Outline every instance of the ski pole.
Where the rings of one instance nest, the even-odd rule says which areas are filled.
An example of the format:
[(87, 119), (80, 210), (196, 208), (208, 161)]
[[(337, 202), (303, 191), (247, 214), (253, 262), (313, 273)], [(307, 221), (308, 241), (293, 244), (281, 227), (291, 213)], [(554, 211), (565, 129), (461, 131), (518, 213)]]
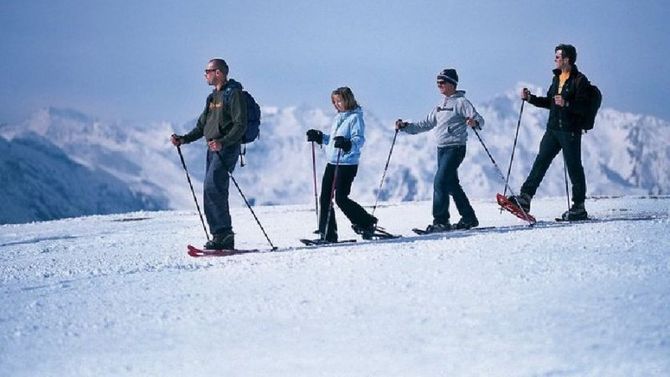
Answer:
[(315, 211), (317, 222), (317, 228), (318, 230), (319, 220), (319, 211), (317, 185), (316, 169), (315, 150), (315, 143), (313, 140), (311, 143), (312, 158), (313, 182), (314, 195), (315, 205)]
[(187, 179), (198, 213), (203, 227), (204, 233), (205, 231), (207, 241), (209, 241), (209, 234), (206, 227), (200, 207), (197, 200), (189, 174), (179, 145), (177, 145), (177, 150), (184, 170), (186, 174)]
[(570, 196), (568, 188), (568, 184), (567, 167), (567, 161), (565, 157), (565, 153), (563, 149), (562, 153), (564, 158), (564, 177), (566, 196), (567, 200), (567, 204), (568, 212), (570, 209)]
[(327, 213), (327, 217), (326, 224), (325, 228), (321, 235), (321, 240), (325, 240), (327, 235), (330, 224), (331, 216), (333, 216), (334, 206), (333, 200), (335, 195), (336, 187), (336, 182), (338, 170), (339, 168), (340, 158), (342, 150), (339, 148), (333, 175), (333, 181), (331, 186), (331, 190), (329, 208)]
[[(234, 177), (231, 172), (226, 169), (226, 172), (233, 182), (244, 201), (247, 207), (250, 211), (265, 237), (270, 245), (272, 250), (278, 249), (273, 244), (268, 236), (266, 232), (244, 194), (241, 189), (239, 185)], [(225, 162), (219, 151), (215, 151), (224, 167), (225, 167)]]
[(525, 100), (522, 99), (522, 104), (521, 106), (518, 120), (516, 130), (512, 151), (508, 168), (507, 175), (505, 181), (505, 186), (504, 190), (503, 195), (506, 195), (507, 188), (508, 184), (515, 152), (516, 144), (517, 146), (518, 135), (524, 107)]
[[(472, 128), (476, 135), (486, 152), (488, 156), (492, 162), (501, 179), (505, 181), (505, 177), (495, 160), (491, 154), (488, 149), (478, 132), (476, 128)], [(517, 196), (514, 192), (509, 186), (507, 182), (505, 182), (506, 187), (507, 187), (510, 193), (514, 196)], [(523, 212), (525, 217), (528, 218), (528, 214), (524, 209), (519, 206), (519, 208)]]
[(375, 203), (373, 207), (371, 215), (374, 216), (375, 211), (378, 203), (380, 193), (383, 185), (390, 161), (393, 150), (395, 144), (399, 129), (396, 129), (395, 132), (392, 142), (392, 143), (386, 163), (384, 168), (383, 173), (378, 190), (377, 191)]

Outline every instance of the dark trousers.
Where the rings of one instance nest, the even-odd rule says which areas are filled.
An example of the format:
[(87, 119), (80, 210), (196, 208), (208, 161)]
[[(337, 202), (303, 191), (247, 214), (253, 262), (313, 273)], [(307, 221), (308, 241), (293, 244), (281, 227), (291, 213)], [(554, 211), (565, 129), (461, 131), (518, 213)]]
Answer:
[(335, 178), (335, 173), (336, 165), (328, 163), (326, 166), (322, 180), (321, 188), (320, 201), (319, 230), (321, 234), (325, 234), (327, 240), (333, 241), (337, 240), (337, 226), (334, 213), (334, 209), (330, 211), (331, 205), (331, 192), (334, 178), (335, 180), (335, 201), (337, 205), (347, 217), (353, 225), (368, 226), (377, 220), (365, 211), (361, 206), (349, 198), (352, 184), (358, 169), (358, 165), (339, 165), (337, 168), (337, 175)]
[(206, 167), (206, 173), (204, 183), (204, 211), (206, 216), (210, 231), (214, 235), (232, 232), (232, 223), (229, 208), (229, 176), (228, 171), (232, 173), (237, 162), (240, 151), (240, 145), (235, 145), (230, 147), (224, 148), (217, 153), (207, 150)]
[(551, 163), (558, 153), (562, 150), (566, 167), (572, 184), (572, 189), (573, 203), (580, 204), (585, 201), (586, 185), (584, 171), (581, 159), (581, 132), (571, 132), (548, 129), (545, 133), (541, 141), (538, 154), (534, 162), (530, 173), (521, 188), (522, 192), (534, 196)]
[(474, 219), (475, 215), (474, 211), (469, 201), (460, 184), (457, 170), (464, 158), (466, 153), (466, 146), (450, 146), (448, 147), (438, 147), (438, 166), (434, 181), (433, 204), (433, 219), (434, 223), (447, 224), (450, 218), (449, 209), (449, 196), (451, 195), (459, 213), (464, 219)]

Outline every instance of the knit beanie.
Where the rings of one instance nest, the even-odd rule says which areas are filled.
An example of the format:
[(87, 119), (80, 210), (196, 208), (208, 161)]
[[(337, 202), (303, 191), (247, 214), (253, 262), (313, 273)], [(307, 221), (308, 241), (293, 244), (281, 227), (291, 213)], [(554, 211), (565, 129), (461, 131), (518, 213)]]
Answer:
[(445, 69), (440, 72), (437, 76), (437, 80), (440, 80), (452, 83), (456, 87), (458, 83), (458, 75), (455, 69), (451, 68), (448, 69)]

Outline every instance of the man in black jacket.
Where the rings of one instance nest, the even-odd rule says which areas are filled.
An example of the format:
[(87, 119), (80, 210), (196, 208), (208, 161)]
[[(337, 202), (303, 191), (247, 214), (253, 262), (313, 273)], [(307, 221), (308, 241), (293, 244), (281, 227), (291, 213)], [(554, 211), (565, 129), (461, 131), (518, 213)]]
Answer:
[(194, 128), (188, 133), (182, 136), (172, 134), (171, 141), (176, 146), (192, 142), (205, 136), (208, 146), (206, 164), (206, 174), (204, 182), (204, 210), (213, 239), (207, 242), (204, 247), (208, 249), (234, 249), (234, 236), (229, 208), (229, 175), (234, 169), (240, 153), (241, 141), (245, 133), (247, 125), (247, 113), (246, 100), (242, 92), (242, 85), (234, 80), (228, 78), (229, 68), (225, 61), (217, 58), (209, 61), (204, 71), (205, 78), (208, 84), (214, 87), (212, 93), (208, 95), (205, 107)]
[(577, 53), (574, 46), (567, 44), (561, 44), (555, 47), (555, 65), (553, 81), (545, 97), (532, 95), (528, 89), (524, 88), (521, 94), (522, 98), (535, 106), (545, 108), (550, 110), (546, 131), (541, 141), (539, 151), (528, 177), (522, 186), (520, 195), (508, 198), (519, 205), (524, 211), (529, 212), (531, 199), (534, 195), (551, 163), (558, 153), (562, 150), (566, 167), (572, 184), (572, 207), (562, 215), (562, 219), (571, 221), (588, 219), (588, 215), (584, 205), (586, 190), (585, 177), (581, 159), (581, 142), (582, 130), (580, 124), (581, 120), (588, 110), (588, 96), (587, 89), (590, 84), (587, 78), (578, 70), (576, 64)]

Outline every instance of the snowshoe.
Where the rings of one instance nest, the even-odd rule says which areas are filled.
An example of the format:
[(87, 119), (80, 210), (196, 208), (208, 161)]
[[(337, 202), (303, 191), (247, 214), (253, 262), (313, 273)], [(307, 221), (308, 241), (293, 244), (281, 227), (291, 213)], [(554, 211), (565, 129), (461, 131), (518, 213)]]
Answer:
[(450, 224), (449, 223), (445, 224), (439, 223), (434, 223), (429, 225), (424, 229), (426, 230), (417, 228), (412, 229), (415, 233), (420, 235), (436, 233), (447, 232), (451, 230), (452, 228)]
[(525, 212), (528, 213), (530, 212), (531, 204), (531, 196), (523, 192), (516, 196), (511, 196), (507, 197), (507, 199)]
[(260, 252), (258, 249), (202, 249), (188, 244), (187, 248), (187, 252), (189, 256), (194, 257), (219, 256), (217, 257), (226, 256), (230, 256), (239, 254)]
[[(497, 194), (496, 198), (499, 205), (504, 209), (513, 214), (517, 217), (527, 222), (531, 225), (533, 225), (537, 222), (535, 218), (527, 211), (523, 207), (519, 207), (516, 203), (511, 201), (508, 198), (501, 194)], [(527, 208), (530, 209), (530, 203), (528, 200), (527, 204)], [(520, 198), (523, 194), (520, 196), (511, 198)], [(524, 204), (522, 201), (521, 203), (523, 206)]]
[(317, 239), (300, 239), (300, 242), (307, 246), (322, 246), (338, 244), (343, 243), (349, 243), (356, 242), (356, 240), (354, 239), (342, 240), (335, 240), (335, 241), (324, 239), (319, 238)]

